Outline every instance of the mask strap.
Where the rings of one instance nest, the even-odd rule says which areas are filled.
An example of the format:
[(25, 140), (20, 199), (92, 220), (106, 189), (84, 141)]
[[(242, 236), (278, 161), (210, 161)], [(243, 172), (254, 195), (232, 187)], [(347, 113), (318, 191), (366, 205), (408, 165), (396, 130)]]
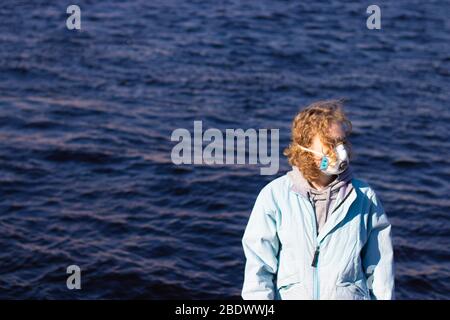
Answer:
[(322, 157), (326, 156), (325, 154), (315, 151), (311, 149), (307, 148), (304, 147), (299, 145), (299, 147), (303, 150), (311, 152), (316, 154)]

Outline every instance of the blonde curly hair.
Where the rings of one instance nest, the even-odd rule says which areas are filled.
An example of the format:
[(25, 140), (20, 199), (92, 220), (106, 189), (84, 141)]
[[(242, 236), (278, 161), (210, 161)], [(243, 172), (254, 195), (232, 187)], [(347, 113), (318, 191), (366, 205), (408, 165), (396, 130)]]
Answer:
[(315, 161), (314, 155), (300, 148), (300, 146), (306, 147), (310, 147), (315, 136), (319, 135), (321, 142), (329, 150), (327, 154), (330, 158), (332, 162), (336, 160), (336, 154), (332, 151), (338, 142), (344, 142), (350, 157), (351, 155), (351, 146), (349, 141), (337, 141), (329, 136), (329, 130), (332, 124), (337, 123), (342, 125), (347, 137), (351, 133), (352, 125), (350, 121), (346, 116), (343, 110), (343, 100), (327, 100), (316, 102), (308, 106), (299, 112), (295, 117), (292, 124), (291, 144), (284, 150), (284, 154), (288, 159), (290, 166), (297, 166), (307, 181), (313, 181), (317, 179), (321, 172)]

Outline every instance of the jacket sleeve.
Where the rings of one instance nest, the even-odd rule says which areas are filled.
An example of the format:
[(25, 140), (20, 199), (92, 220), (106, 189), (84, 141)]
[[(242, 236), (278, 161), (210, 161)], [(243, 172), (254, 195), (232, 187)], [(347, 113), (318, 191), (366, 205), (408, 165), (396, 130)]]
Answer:
[(390, 300), (395, 298), (394, 290), (395, 288), (394, 283), (395, 279), (394, 270), (394, 255), (391, 234), (391, 225), (386, 215), (381, 202), (374, 193), (371, 199), (371, 208), (368, 219), (368, 239), (363, 250), (363, 265), (366, 276), (368, 285), (372, 299), (381, 300)]
[(258, 196), (252, 211), (242, 239), (242, 243), (246, 259), (244, 281), (242, 292), (243, 299), (248, 300), (273, 300), (275, 296), (274, 281), (278, 266), (278, 260), (279, 240), (277, 234), (276, 211), (270, 204), (271, 195), (264, 188)]

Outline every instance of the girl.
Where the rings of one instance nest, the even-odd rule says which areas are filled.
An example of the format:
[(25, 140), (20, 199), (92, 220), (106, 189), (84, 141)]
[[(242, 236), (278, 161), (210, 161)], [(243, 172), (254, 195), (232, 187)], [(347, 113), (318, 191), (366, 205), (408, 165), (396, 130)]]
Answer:
[(394, 298), (394, 269), (391, 227), (380, 201), (371, 187), (364, 181), (354, 178), (349, 163), (351, 148), (347, 138), (351, 131), (351, 122), (346, 118), (340, 101), (333, 100), (314, 103), (295, 116), (292, 127), (292, 141), (285, 153), (293, 170), (267, 184), (258, 195), (242, 240), (246, 261), (244, 281), (242, 295), (243, 299), (342, 299), (361, 300)]

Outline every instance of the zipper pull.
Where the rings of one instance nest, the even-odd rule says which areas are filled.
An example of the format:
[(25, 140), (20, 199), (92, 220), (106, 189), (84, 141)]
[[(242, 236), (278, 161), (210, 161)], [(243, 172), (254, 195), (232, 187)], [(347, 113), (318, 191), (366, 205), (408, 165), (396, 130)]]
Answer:
[(318, 245), (317, 247), (314, 254), (313, 260), (311, 266), (313, 267), (317, 267), (317, 264), (320, 251), (320, 247)]

